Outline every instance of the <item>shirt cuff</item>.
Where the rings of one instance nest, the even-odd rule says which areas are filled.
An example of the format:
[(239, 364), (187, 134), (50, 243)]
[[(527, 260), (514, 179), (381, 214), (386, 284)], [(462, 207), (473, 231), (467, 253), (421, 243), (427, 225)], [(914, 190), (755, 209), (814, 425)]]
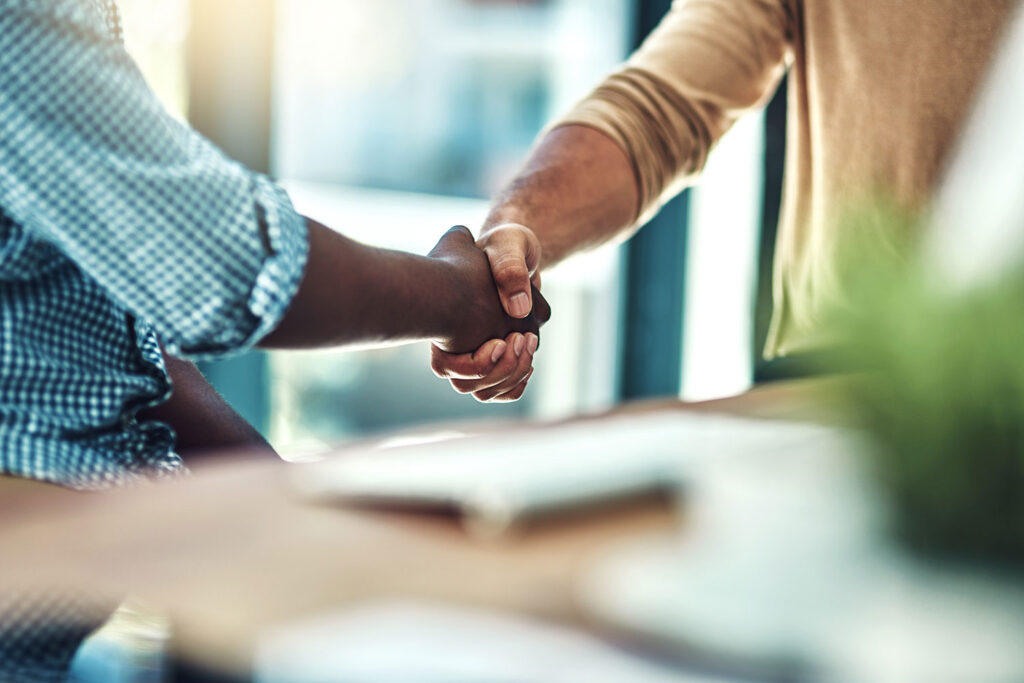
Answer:
[(242, 346), (243, 350), (252, 347), (279, 325), (299, 287), (305, 270), (308, 256), (308, 230), (305, 219), (296, 212), (286, 192), (265, 177), (257, 176), (255, 196), (258, 214), (262, 220), (269, 246), (269, 255), (257, 276), (248, 304), (250, 311), (259, 322)]
[(260, 231), (265, 253), (262, 264), (256, 274), (244, 305), (236, 309), (236, 313), (223, 321), (220, 332), (201, 345), (186, 346), (168, 343), (167, 348), (175, 355), (195, 360), (215, 360), (233, 356), (251, 349), (279, 325), (300, 285), (308, 258), (308, 230), (305, 219), (296, 212), (286, 192), (264, 176), (253, 176), (252, 192), (256, 223), (253, 228)]

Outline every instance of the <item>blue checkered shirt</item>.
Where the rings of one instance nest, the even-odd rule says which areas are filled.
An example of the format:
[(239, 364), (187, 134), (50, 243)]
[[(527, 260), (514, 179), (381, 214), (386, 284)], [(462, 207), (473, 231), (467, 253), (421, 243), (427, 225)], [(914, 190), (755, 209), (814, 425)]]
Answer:
[(212, 144), (167, 114), (122, 46), (118, 16), (112, 0), (0, 0), (0, 472), (87, 490), (183, 470), (169, 425), (137, 419), (138, 412), (168, 399), (170, 386), (160, 346), (175, 356), (211, 357), (249, 348), (278, 323), (301, 278), (308, 246), (305, 225), (280, 187), (223, 156)]

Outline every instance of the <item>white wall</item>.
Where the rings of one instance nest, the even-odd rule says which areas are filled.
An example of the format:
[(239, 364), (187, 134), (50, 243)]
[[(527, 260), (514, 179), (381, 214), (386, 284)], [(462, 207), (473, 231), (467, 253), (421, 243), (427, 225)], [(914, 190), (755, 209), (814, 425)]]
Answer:
[(694, 190), (690, 208), (684, 324), (681, 395), (684, 400), (703, 400), (741, 393), (751, 386), (753, 374), (751, 347), (753, 335), (760, 211), (763, 180), (763, 115), (744, 118), (723, 138), (712, 154), (700, 184)]

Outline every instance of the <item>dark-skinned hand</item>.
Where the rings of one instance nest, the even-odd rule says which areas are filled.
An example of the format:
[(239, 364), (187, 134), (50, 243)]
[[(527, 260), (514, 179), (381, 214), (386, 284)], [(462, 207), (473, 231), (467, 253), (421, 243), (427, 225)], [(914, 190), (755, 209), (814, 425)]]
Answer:
[(515, 333), (539, 337), (539, 329), (551, 316), (550, 308), (540, 292), (533, 289), (533, 311), (525, 317), (513, 318), (507, 314), (502, 304), (487, 255), (476, 246), (472, 233), (465, 226), (456, 226), (449, 230), (428, 255), (451, 266), (450, 274), (452, 284), (448, 291), (438, 291), (435, 296), (447, 297), (451, 301), (450, 334), (434, 340), (435, 346), (448, 353), (461, 354), (474, 352), (489, 340), (504, 339)]

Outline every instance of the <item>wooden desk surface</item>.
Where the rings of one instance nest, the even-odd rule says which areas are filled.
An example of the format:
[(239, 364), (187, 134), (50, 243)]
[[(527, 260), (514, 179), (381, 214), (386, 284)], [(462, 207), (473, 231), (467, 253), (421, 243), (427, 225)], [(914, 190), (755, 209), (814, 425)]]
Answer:
[[(100, 494), (80, 494), (42, 485), (0, 478), (0, 582), (31, 579), (101, 589), (117, 596), (130, 595), (162, 609), (175, 625), (175, 647), (190, 660), (219, 670), (246, 671), (258, 634), (270, 625), (380, 598), (418, 598), (509, 609), (573, 623), (586, 621), (576, 602), (574, 586), (596, 552), (632, 536), (670, 531), (682, 522), (681, 516), (666, 505), (646, 504), (550, 524), (502, 541), (484, 543), (471, 540), (453, 518), (315, 506), (296, 499), (284, 482), (284, 465), (235, 459), (216, 461), (185, 481)], [(666, 401), (633, 405), (617, 410), (616, 414), (672, 409), (784, 418), (820, 415), (829, 384), (820, 380), (765, 387), (736, 398), (699, 404)], [(501, 428), (502, 437), (541, 426), (520, 425)]]

